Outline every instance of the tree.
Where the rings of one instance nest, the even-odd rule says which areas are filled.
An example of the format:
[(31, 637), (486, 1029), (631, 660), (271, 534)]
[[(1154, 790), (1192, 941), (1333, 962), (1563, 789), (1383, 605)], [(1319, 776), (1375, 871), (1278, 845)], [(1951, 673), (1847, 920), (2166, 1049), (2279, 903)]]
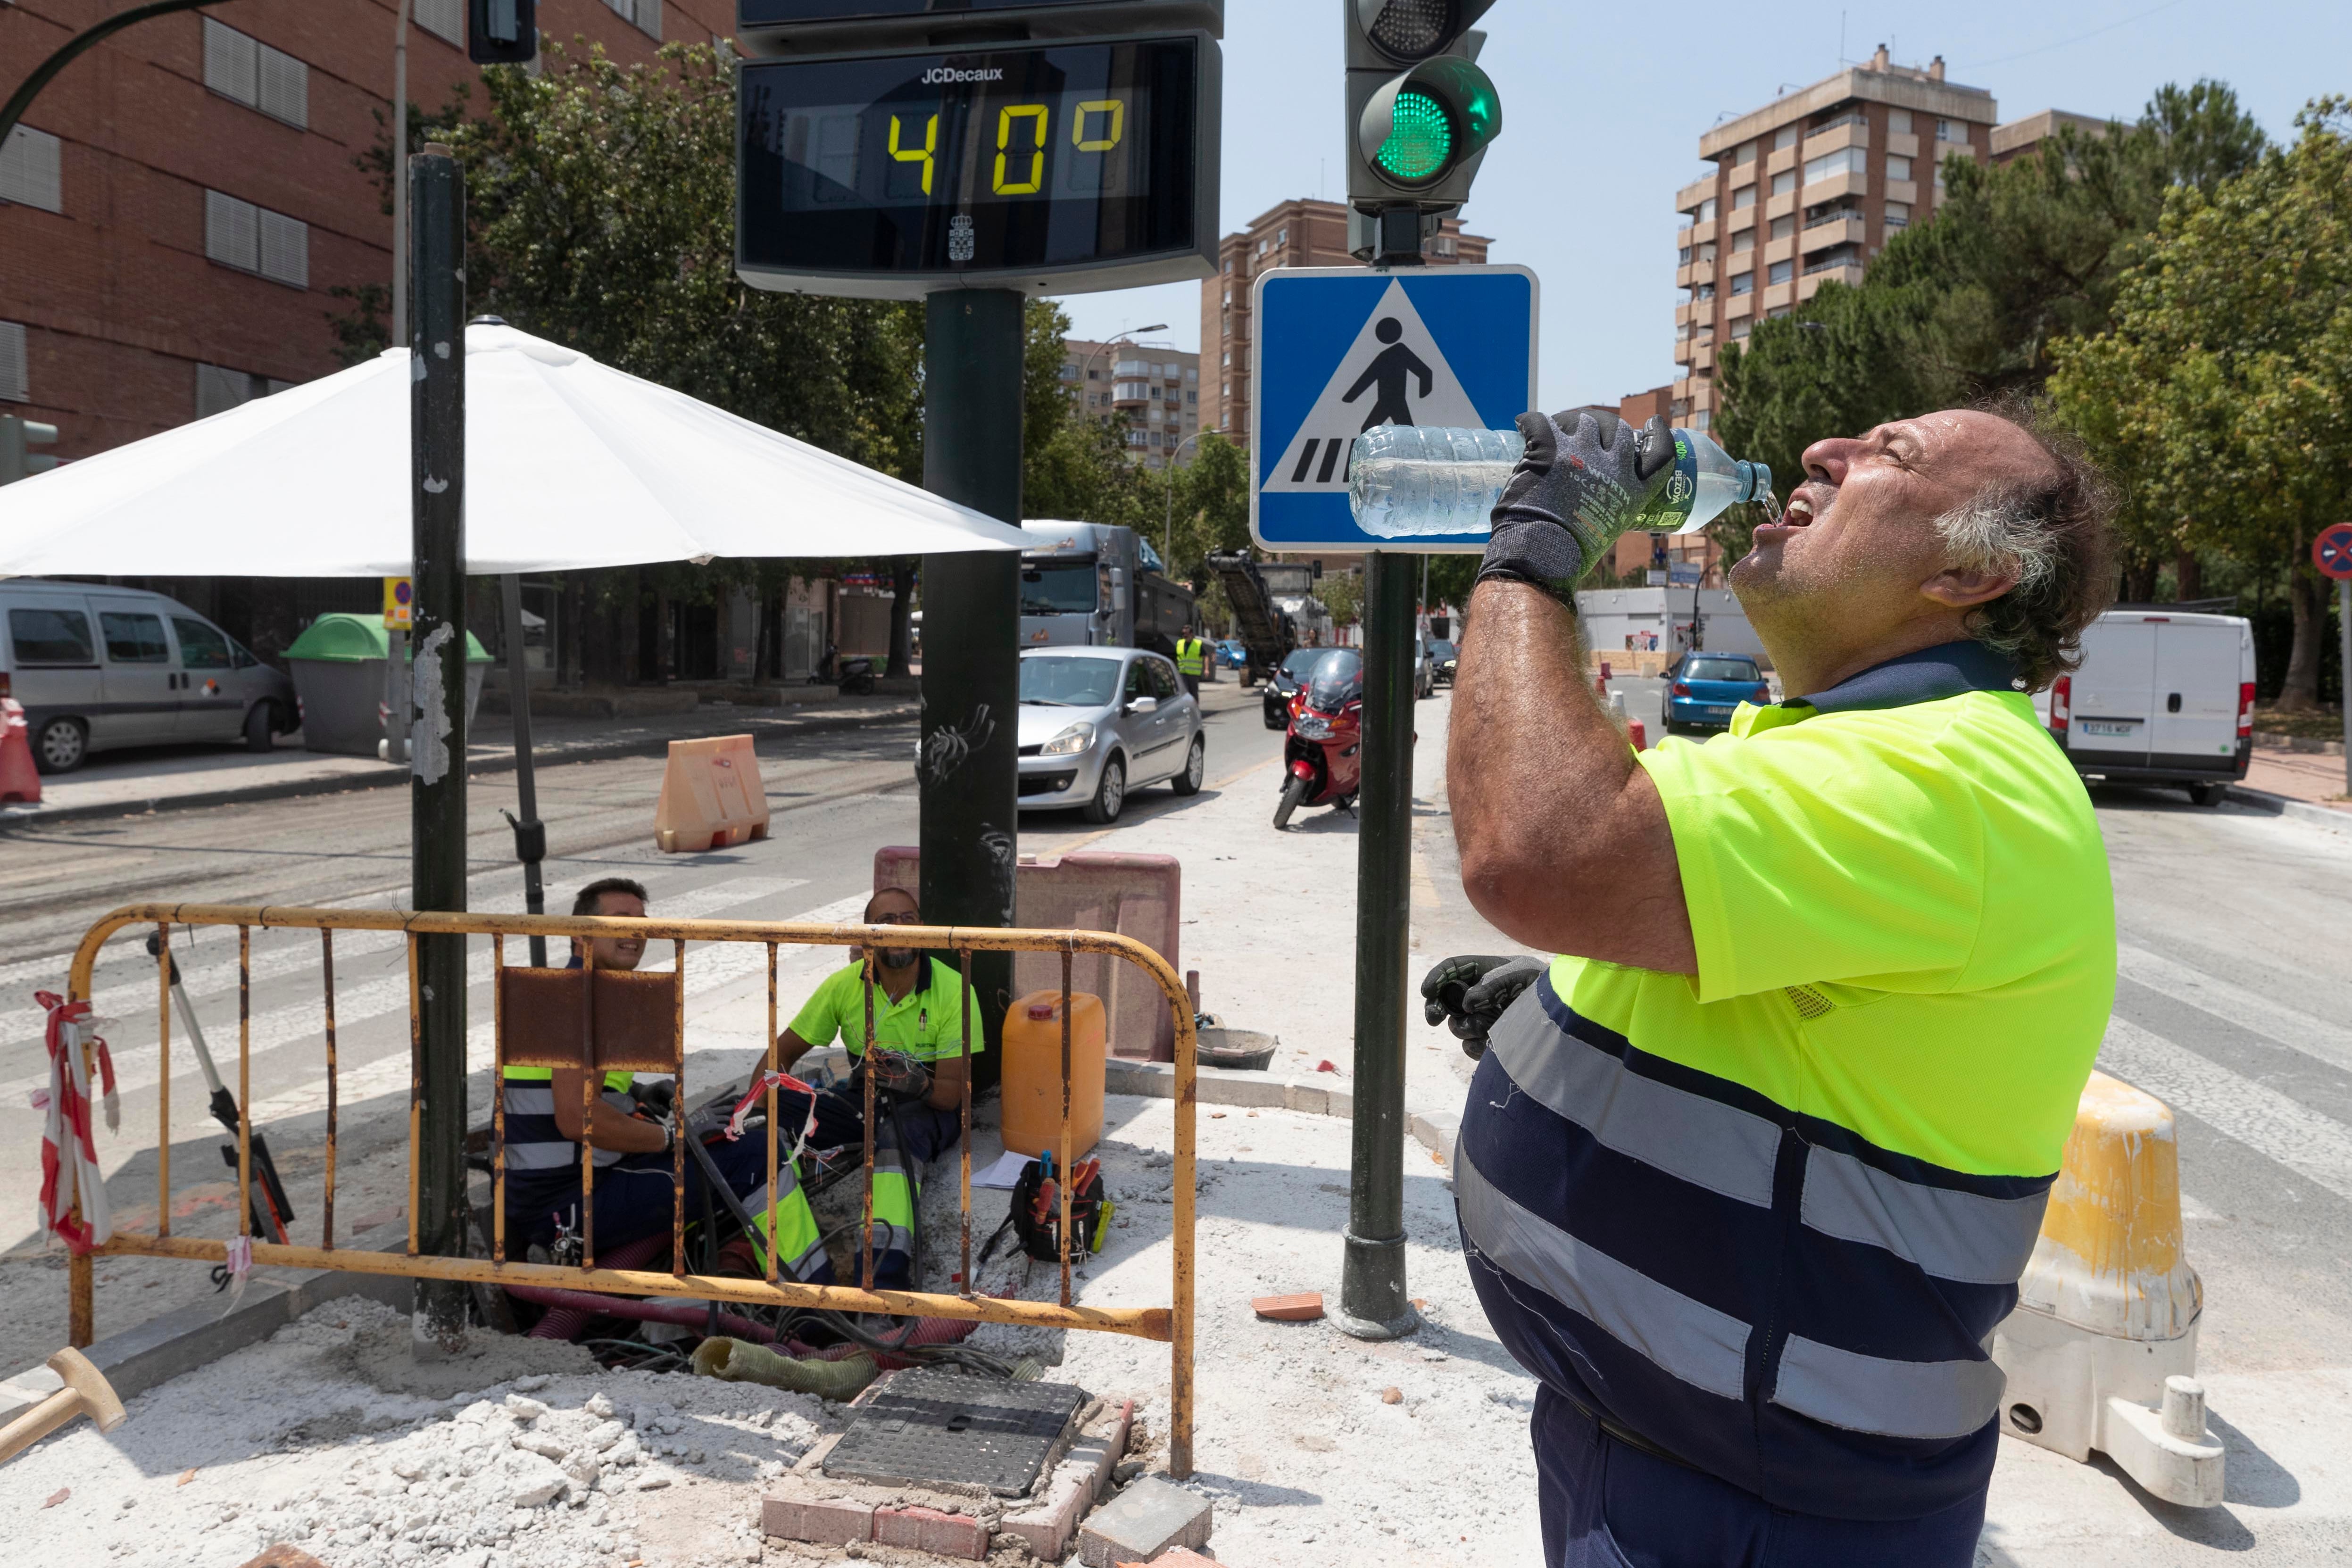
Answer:
[(2317, 99), (2297, 117), (2297, 142), (2204, 191), (2189, 183), (2174, 190), (2147, 256), (2122, 279), (2112, 329), (2058, 345), (2052, 392), (2062, 416), (2083, 436), (2123, 486), (2128, 526), (2286, 571), (2294, 632), (2280, 706), (2298, 709), (2316, 705), (2324, 615), (2307, 548), (2318, 529), (2342, 515), (2342, 475), (2352, 463), (2352, 99)]
[[(1738, 455), (1769, 462), (1783, 491), (1801, 476), (1803, 447), (1822, 435), (1856, 434), (1882, 423), (2002, 393), (2039, 392), (2053, 370), (2053, 342), (2095, 334), (2109, 325), (2121, 277), (2140, 256), (2173, 189), (2207, 190), (2249, 167), (2265, 145), (2261, 131), (2225, 85), (2202, 80), (2189, 89), (2159, 88), (2137, 127), (2111, 124), (2102, 135), (2064, 128), (2035, 154), (1993, 169), (1955, 155), (1943, 167), (1947, 193), (1933, 221), (1906, 229), (1890, 239), (1856, 288), (1828, 282), (1790, 317), (1758, 321), (1748, 340), (1722, 349), (1720, 438)], [(1744, 550), (1758, 511), (1742, 507), (1712, 528), (1732, 559)]]

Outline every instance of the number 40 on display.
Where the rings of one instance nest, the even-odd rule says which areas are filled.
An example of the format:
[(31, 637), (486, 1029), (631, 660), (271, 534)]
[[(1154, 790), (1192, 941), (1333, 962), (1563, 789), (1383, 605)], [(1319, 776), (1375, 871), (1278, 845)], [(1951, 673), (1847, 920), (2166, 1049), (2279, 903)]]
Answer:
[[(992, 189), (998, 195), (1033, 194), (1044, 189), (1046, 149), (1051, 140), (1050, 107), (1043, 102), (1004, 105), (997, 114), (996, 146)], [(1125, 105), (1121, 99), (1108, 99), (1077, 102), (1070, 127), (1070, 141), (1077, 152), (1101, 153), (1116, 149), (1123, 137)], [(927, 117), (919, 146), (911, 143), (898, 114), (890, 118), (887, 151), (898, 162), (921, 164), (921, 191), (926, 196), (932, 194), (940, 117), (936, 114)]]

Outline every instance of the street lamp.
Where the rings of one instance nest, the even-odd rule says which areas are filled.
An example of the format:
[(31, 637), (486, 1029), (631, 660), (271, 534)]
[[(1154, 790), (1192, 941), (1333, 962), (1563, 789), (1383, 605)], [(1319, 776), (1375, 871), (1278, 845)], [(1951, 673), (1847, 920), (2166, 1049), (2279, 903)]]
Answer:
[(1177, 447), (1169, 453), (1166, 462), (1167, 483), (1165, 492), (1162, 562), (1164, 569), (1172, 558), (1172, 500), (1174, 470), (1181, 452), (1207, 434), (1225, 434), (1222, 432), (1197, 432), (1181, 441)]

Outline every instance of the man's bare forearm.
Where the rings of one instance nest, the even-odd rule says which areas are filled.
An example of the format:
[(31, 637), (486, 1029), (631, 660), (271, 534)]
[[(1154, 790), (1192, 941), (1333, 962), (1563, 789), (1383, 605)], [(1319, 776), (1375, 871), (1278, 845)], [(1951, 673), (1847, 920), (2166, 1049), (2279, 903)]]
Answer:
[(1696, 972), (1696, 956), (1671, 831), (1657, 791), (1587, 684), (1572, 614), (1553, 597), (1528, 584), (1492, 580), (1475, 589), (1460, 655), (1448, 746), (1448, 788), (1466, 895), (1483, 915), (1507, 935), (1531, 946), (1672, 972)]

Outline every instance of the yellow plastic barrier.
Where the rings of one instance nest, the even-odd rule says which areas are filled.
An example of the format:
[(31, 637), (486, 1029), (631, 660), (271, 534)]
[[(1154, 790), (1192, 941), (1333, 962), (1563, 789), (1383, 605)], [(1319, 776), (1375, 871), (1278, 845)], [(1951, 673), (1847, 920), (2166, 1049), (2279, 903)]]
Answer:
[(1996, 1333), (1993, 1356), (2008, 1376), (2001, 1419), (2003, 1432), (2082, 1461), (2102, 1451), (2154, 1496), (2186, 1506), (2215, 1506), (2222, 1500), (2222, 1447), (2205, 1427), (2203, 1390), (2194, 1378), (2202, 1284), (2184, 1256), (2173, 1113), (2156, 1097), (2095, 1071), (2084, 1090), (2034, 1252), (2020, 1282), (2020, 1304)]
[(672, 740), (656, 811), (655, 835), (657, 848), (664, 852), (697, 852), (764, 839), (769, 831), (770, 814), (751, 735)]

